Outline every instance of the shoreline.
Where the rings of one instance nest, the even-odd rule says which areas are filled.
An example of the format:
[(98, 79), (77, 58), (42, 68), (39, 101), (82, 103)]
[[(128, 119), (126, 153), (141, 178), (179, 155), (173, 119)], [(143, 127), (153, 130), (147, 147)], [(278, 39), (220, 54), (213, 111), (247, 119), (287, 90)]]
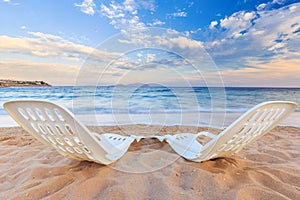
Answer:
[[(82, 123), (87, 126), (106, 126), (127, 125), (142, 124), (147, 125), (170, 126), (176, 125), (179, 126), (202, 126), (216, 128), (225, 128), (227, 127), (243, 114), (243, 113), (203, 113), (189, 113), (177, 114), (174, 113), (170, 114), (150, 114), (152, 115), (144, 114), (114, 114), (116, 115), (108, 114), (103, 114), (91, 115), (89, 114), (75, 115), (75, 118)], [(300, 127), (300, 112), (293, 112), (289, 117), (279, 124), (281, 126), (287, 126)], [(15, 127), (20, 126), (8, 115), (0, 115), (0, 127)]]

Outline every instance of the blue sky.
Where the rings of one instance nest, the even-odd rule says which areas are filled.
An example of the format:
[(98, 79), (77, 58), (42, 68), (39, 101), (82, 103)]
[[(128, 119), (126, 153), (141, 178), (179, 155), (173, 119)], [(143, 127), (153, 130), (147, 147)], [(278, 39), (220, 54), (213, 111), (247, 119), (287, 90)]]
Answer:
[[(214, 77), (218, 73), (218, 82), (222, 81), (227, 86), (261, 86), (300, 87), (300, 2), (284, 0), (256, 1), (252, 0), (228, 1), (219, 0), (203, 1), (139, 0), (104, 1), (90, 0), (67, 0), (63, 1), (53, 0), (28, 0), (24, 1), (16, 0), (0, 0), (0, 79), (44, 80), (54, 85), (75, 85), (84, 71), (86, 77), (92, 76), (93, 70), (97, 70), (95, 80), (99, 81), (99, 74), (105, 72), (100, 84), (112, 84), (119, 83), (130, 84), (136, 82), (162, 82), (173, 85), (183, 85), (182, 79), (194, 85), (202, 85), (209, 82), (213, 85)], [(122, 47), (131, 50), (122, 43), (114, 43), (120, 33), (133, 36), (134, 40), (127, 40), (126, 44), (134, 44), (141, 48), (149, 48), (145, 44), (150, 40), (143, 31), (149, 27), (154, 28), (163, 28), (162, 35), (153, 34), (160, 40), (151, 41), (151, 49), (138, 52), (128, 52), (124, 55), (117, 51)], [(204, 49), (208, 54), (205, 59), (212, 59), (216, 66), (210, 75), (202, 66), (198, 67), (199, 75), (187, 61), (195, 62), (196, 56), (205, 55)], [(164, 48), (172, 53), (158, 51), (153, 47)], [(86, 79), (80, 84), (95, 84)], [(163, 33), (173, 31), (171, 35), (162, 37)], [(142, 33), (138, 36), (131, 33), (138, 30)], [(180, 60), (176, 53), (184, 55)], [(107, 68), (108, 63), (112, 64)]]

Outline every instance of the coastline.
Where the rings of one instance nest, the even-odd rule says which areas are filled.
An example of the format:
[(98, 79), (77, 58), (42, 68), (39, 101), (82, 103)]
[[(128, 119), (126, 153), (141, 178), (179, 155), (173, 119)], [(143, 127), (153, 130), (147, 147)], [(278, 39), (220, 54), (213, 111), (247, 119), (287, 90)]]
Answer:
[[(203, 126), (215, 128), (225, 128), (228, 126), (244, 113), (215, 113), (213, 116), (212, 113), (184, 113), (182, 114), (150, 114), (152, 115), (144, 114), (113, 114), (115, 115), (109, 114), (87, 115), (89, 114), (75, 115), (75, 116), (79, 121), (88, 126), (108, 126), (125, 125), (142, 124), (151, 125), (170, 126), (174, 125), (193, 126)], [(281, 126), (287, 126), (300, 127), (300, 112), (293, 112), (289, 117), (279, 124)], [(14, 127), (19, 126), (9, 115), (0, 115), (0, 127)]]
[(0, 88), (7, 87), (26, 87), (31, 86), (46, 87), (51, 86), (51, 85), (43, 81), (28, 81), (12, 80), (8, 80), (0, 79)]

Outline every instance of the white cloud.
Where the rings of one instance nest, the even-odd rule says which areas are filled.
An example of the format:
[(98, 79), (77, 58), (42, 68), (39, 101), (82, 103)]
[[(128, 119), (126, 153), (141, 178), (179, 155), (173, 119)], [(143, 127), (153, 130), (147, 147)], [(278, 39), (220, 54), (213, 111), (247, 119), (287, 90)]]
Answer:
[(258, 11), (265, 10), (271, 10), (275, 8), (277, 8), (275, 7), (279, 5), (281, 6), (289, 4), (290, 2), (286, 0), (274, 0), (272, 1), (268, 1), (270, 2), (263, 3), (257, 6), (256, 8)]
[(29, 34), (36, 37), (46, 41), (64, 41), (64, 39), (59, 36), (48, 34), (47, 34), (40, 32), (28, 32), (28, 34)]
[(163, 22), (157, 19), (155, 19), (155, 21), (154, 19), (152, 23), (148, 23), (147, 25), (152, 26), (163, 25), (166, 23), (164, 22)]
[(17, 6), (21, 4), (19, 3), (15, 3), (10, 0), (3, 0), (1, 1), (10, 5)]
[(270, 3), (273, 4), (280, 4), (280, 5), (284, 3), (286, 0), (274, 0)]
[(297, 6), (295, 5), (293, 5), (289, 7), (289, 9), (291, 12), (295, 12), (297, 8)]
[[(149, 11), (152, 13), (154, 12), (156, 8), (154, 0), (138, 0), (140, 1), (134, 0), (125, 0), (124, 2), (120, 3), (118, 3), (114, 1), (112, 1), (109, 5), (101, 4), (100, 9), (100, 14), (105, 17), (106, 17), (111, 20), (110, 24), (114, 26), (114, 28), (121, 30), (121, 32), (125, 32), (129, 30), (132, 30), (143, 29), (146, 27), (145, 23), (141, 21), (140, 17), (138, 15), (139, 10), (144, 10)], [(152, 25), (161, 25), (163, 22), (157, 20), (152, 23)]]
[(85, 0), (80, 4), (77, 3), (73, 4), (77, 7), (79, 7), (82, 12), (89, 15), (93, 15), (95, 14), (95, 10), (94, 9), (96, 5), (95, 4), (93, 1), (94, 0)]
[(205, 46), (219, 67), (225, 69), (231, 69), (233, 70), (245, 68), (250, 69), (254, 69), (260, 66), (256, 63), (251, 62), (251, 60), (257, 60), (262, 63), (270, 63), (275, 59), (283, 62), (284, 60), (295, 59), (299, 59), (300, 45), (300, 3), (296, 3), (277, 9), (265, 10), (265, 9), (254, 12), (250, 12), (240, 11), (235, 13), (230, 16), (224, 18), (219, 21), (220, 27), (215, 26), (214, 30), (208, 29), (214, 37), (211, 41), (205, 42)]
[[(115, 2), (111, 2), (109, 6), (107, 6), (103, 4), (101, 4), (100, 9), (101, 7), (100, 14), (104, 16), (111, 20), (110, 24), (111, 24), (117, 29), (123, 30), (124, 31), (134, 29), (142, 29), (146, 27), (144, 23), (142, 22), (141, 21), (138, 15), (138, 9), (140, 9), (144, 4), (142, 4), (143, 1), (138, 2), (138, 3), (133, 0), (127, 0), (120, 4), (119, 4)], [(149, 8), (147, 3), (146, 5), (145, 3), (146, 8)], [(145, 9), (144, 6), (143, 9)]]
[(176, 12), (172, 13), (168, 13), (166, 16), (169, 18), (185, 17), (187, 17), (187, 15), (188, 13), (180, 9), (179, 8)]
[(275, 43), (275, 44), (267, 49), (270, 51), (274, 51), (282, 49), (285, 45), (284, 43)]
[(182, 49), (188, 49), (186, 48), (193, 49), (203, 48), (203, 43), (199, 41), (194, 40), (186, 38), (187, 37), (177, 36), (179, 37), (172, 38), (169, 40), (170, 44), (169, 45), (173, 46), (177, 46)]
[(24, 30), (28, 28), (24, 25), (19, 28), (23, 30)]
[(180, 11), (170, 14), (174, 17), (186, 17), (187, 16), (187, 12), (183, 11)]
[(125, 36), (118, 40), (121, 44), (128, 45), (128, 46), (132, 45), (136, 45), (136, 48), (163, 48), (167, 47), (171, 51), (176, 51), (181, 53), (185, 55), (197, 54), (197, 50), (203, 50), (203, 42), (187, 38), (180, 34), (176, 30), (170, 29), (156, 29), (148, 28), (150, 29), (141, 30), (137, 32), (127, 32), (131, 34), (123, 35)]
[(268, 5), (265, 3), (263, 3), (259, 5), (255, 8), (258, 10), (262, 10)]
[[(139, 11), (143, 10), (152, 14), (155, 12), (156, 6), (154, 0), (125, 0), (121, 2), (112, 1), (109, 3), (101, 3), (99, 13), (110, 20), (110, 24), (116, 29), (120, 30), (121, 32), (126, 34), (126, 32), (135, 30), (137, 31), (146, 29), (146, 24), (141, 20), (139, 15)], [(147, 23), (148, 26), (159, 26), (165, 23), (157, 19), (154, 19), (152, 23)], [(88, 2), (93, 3), (92, 5), (95, 6), (94, 2), (91, 0), (86, 0), (80, 5), (85, 5), (84, 2)]]
[(147, 54), (147, 60), (146, 60), (149, 64), (149, 62), (153, 62), (155, 60), (156, 56), (156, 54)]
[(32, 37), (10, 37), (4, 35), (0, 36), (0, 50), (3, 54), (23, 56), (32, 56), (33, 60), (37, 58), (53, 59), (57, 59), (59, 61), (64, 62), (67, 60), (80, 60), (84, 59), (88, 56), (95, 60), (105, 62), (109, 61), (114, 55), (106, 52), (100, 52), (95, 49), (91, 47), (73, 43), (64, 39), (59, 36), (37, 32), (28, 32)]
[(212, 29), (217, 25), (218, 25), (218, 22), (216, 21), (212, 21), (210, 24), (209, 28)]
[(151, 11), (151, 12), (155, 12), (156, 9), (155, 0), (139, 0), (138, 3), (138, 8), (139, 8)]
[(254, 12), (250, 12), (240, 11), (230, 16), (220, 20), (220, 26), (223, 28), (225, 28), (230, 32), (235, 34), (243, 31), (246, 30), (252, 26), (252, 20), (256, 18), (256, 13)]

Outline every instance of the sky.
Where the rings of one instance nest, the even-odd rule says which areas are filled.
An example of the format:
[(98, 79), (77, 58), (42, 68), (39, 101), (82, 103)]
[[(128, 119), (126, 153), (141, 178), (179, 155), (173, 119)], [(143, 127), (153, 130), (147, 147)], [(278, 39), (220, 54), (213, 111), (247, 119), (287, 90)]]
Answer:
[(84, 0), (25, 0), (0, 0), (0, 79), (33, 80), (42, 80), (54, 85), (102, 85), (148, 83), (157, 83), (167, 85), (181, 86), (192, 85), (256, 87), (300, 87), (300, 1), (278, 0), (236, 0), (212, 0), (208, 1), (196, 0), (121, 0), (114, 1)]

